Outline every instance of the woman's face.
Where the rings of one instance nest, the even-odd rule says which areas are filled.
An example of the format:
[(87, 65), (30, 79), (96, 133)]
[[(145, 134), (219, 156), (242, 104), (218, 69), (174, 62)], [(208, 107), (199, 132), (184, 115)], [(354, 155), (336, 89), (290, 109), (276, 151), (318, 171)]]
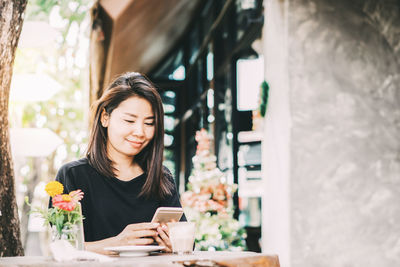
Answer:
[(113, 161), (121, 157), (133, 157), (142, 151), (154, 137), (155, 129), (155, 117), (150, 103), (146, 99), (134, 96), (124, 101), (108, 115), (104, 110), (101, 116), (101, 122), (103, 126), (107, 128), (108, 137), (107, 142), (107, 149), (108, 155)]

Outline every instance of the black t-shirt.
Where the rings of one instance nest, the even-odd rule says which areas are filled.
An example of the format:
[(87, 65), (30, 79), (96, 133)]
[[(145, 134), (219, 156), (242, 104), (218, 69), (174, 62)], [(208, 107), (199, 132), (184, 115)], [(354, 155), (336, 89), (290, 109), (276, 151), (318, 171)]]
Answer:
[[(129, 181), (123, 181), (113, 177), (106, 177), (97, 172), (93, 167), (89, 165), (88, 160), (85, 158), (80, 160), (71, 162), (62, 166), (58, 172), (56, 179), (64, 185), (64, 193), (68, 193), (74, 190), (80, 189), (84, 192), (84, 196), (81, 201), (84, 220), (84, 231), (85, 241), (95, 241), (100, 240), (118, 235), (128, 224), (146, 222), (150, 222), (155, 212), (158, 207), (181, 207), (177, 190), (172, 175), (166, 167), (163, 168), (164, 175), (175, 185), (171, 195), (163, 200), (147, 199), (138, 196), (146, 179), (146, 174), (143, 174)], [(181, 220), (187, 220), (184, 216)]]

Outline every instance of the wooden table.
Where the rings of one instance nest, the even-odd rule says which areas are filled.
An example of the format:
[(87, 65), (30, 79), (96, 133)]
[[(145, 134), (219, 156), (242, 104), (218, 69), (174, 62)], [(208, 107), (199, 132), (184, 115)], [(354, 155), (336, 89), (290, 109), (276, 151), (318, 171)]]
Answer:
[[(107, 266), (116, 267), (126, 267), (130, 266), (141, 267), (156, 267), (160, 266), (171, 267), (180, 267), (184, 266), (183, 262), (185, 262), (186, 266), (213, 266), (236, 267), (254, 267), (258, 266), (263, 267), (279, 267), (279, 261), (277, 255), (268, 255), (251, 252), (209, 252), (197, 251), (192, 255), (186, 255), (160, 254), (142, 257), (116, 257), (115, 261), (102, 263), (95, 261), (56, 262), (50, 258), (41, 256), (13, 257), (8, 257), (0, 258), (0, 267), (50, 267), (54, 266), (59, 267), (81, 267), (79, 266), (92, 267), (99, 266), (103, 267)], [(194, 265), (195, 262), (199, 265)]]

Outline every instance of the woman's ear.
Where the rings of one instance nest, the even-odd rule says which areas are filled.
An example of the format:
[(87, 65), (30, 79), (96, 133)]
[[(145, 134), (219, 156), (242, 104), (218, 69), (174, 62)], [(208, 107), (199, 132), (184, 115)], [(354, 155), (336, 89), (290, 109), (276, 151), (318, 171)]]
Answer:
[(100, 116), (101, 123), (103, 127), (108, 127), (109, 121), (109, 115), (104, 108), (101, 114), (101, 118)]

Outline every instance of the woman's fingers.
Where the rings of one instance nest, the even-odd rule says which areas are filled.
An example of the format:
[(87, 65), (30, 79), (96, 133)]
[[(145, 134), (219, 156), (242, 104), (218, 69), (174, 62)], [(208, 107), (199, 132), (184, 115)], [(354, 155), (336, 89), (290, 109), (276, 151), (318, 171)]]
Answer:
[(157, 228), (158, 236), (162, 241), (165, 245), (167, 247), (170, 249), (172, 248), (172, 246), (169, 238), (165, 231), (167, 230), (167, 227), (163, 226), (164, 227), (159, 227)]
[(135, 224), (131, 224), (127, 225), (125, 229), (131, 230), (133, 231), (140, 230), (155, 229), (161, 224), (157, 223), (139, 223)]
[(135, 230), (137, 231), (133, 231), (129, 234), (134, 238), (139, 238), (152, 236), (156, 236), (158, 234), (156, 230)]
[(154, 239), (152, 238), (138, 238), (128, 241), (128, 244), (131, 245), (149, 245), (153, 243), (154, 241)]
[(167, 225), (168, 224), (163, 223), (159, 225), (161, 226), (161, 227), (168, 236), (169, 236), (169, 229)]
[(157, 242), (159, 246), (163, 246), (164, 247), (163, 251), (167, 252), (171, 252), (172, 251), (171, 248), (170, 249), (158, 235), (156, 238), (155, 236), (155, 241)]
[[(156, 223), (139, 223), (137, 224), (133, 224), (127, 225), (123, 231), (117, 236), (118, 242), (120, 244), (150, 244), (154, 242), (153, 238), (158, 234), (156, 230), (157, 226), (160, 224)], [(144, 241), (142, 240), (136, 241), (139, 239), (145, 239)]]

